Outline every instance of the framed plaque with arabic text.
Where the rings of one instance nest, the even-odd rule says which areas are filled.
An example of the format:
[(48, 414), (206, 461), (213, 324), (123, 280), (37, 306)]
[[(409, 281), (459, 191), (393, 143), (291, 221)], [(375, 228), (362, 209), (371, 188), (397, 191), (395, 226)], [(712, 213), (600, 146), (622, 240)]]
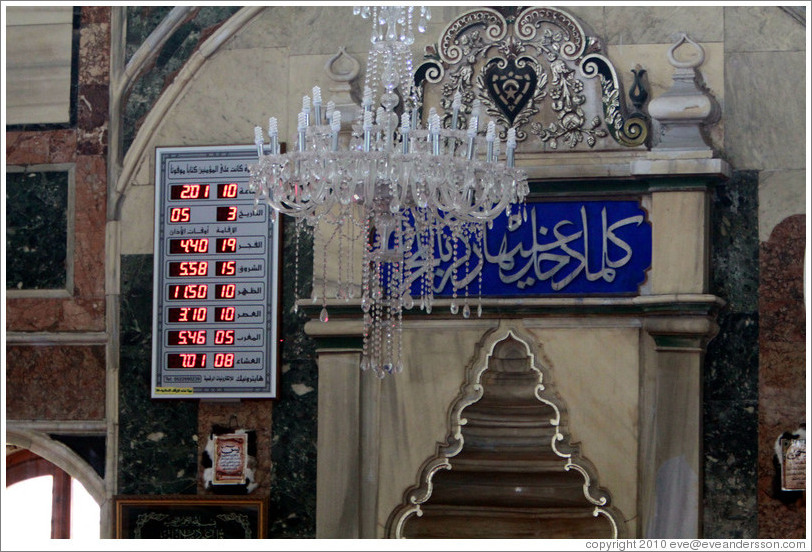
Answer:
[(266, 537), (267, 515), (266, 499), (224, 496), (177, 495), (125, 496), (120, 495), (114, 498), (116, 516), (115, 535), (117, 539), (262, 539)]

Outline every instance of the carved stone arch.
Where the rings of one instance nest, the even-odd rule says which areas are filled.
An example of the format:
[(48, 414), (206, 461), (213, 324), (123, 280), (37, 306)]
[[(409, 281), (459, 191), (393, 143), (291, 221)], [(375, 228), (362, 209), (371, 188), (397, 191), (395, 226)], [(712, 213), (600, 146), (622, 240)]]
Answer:
[(418, 475), (417, 484), (406, 491), (402, 504), (393, 511), (387, 523), (387, 535), (391, 538), (623, 538), (626, 533), (624, 515), (612, 505), (610, 493), (598, 485), (597, 472), (592, 463), (580, 454), (580, 447), (570, 442), (566, 407), (546, 372), (544, 357), (533, 345), (534, 341), (518, 328), (503, 325), (484, 336), (478, 347), (478, 353), (466, 372), (466, 380), (449, 411), (448, 434), (445, 443), (438, 444), (436, 454), (424, 462)]

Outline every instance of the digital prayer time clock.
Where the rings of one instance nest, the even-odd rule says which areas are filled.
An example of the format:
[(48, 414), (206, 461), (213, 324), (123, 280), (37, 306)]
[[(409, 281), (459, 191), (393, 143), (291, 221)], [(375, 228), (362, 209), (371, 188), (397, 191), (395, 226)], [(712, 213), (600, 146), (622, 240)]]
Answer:
[(279, 228), (266, 204), (254, 205), (254, 193), (248, 189), (249, 166), (257, 161), (256, 146), (156, 148), (152, 398), (275, 398), (278, 349), (278, 290)]

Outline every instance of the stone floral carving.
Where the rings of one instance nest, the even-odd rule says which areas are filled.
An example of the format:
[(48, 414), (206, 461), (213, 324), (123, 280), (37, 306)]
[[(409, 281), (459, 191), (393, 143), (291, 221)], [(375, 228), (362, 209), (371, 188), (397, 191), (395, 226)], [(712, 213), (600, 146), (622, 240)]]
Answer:
[[(515, 128), (518, 141), (525, 142), (524, 151), (534, 149), (528, 137), (535, 136), (543, 147), (555, 150), (562, 148), (576, 149), (615, 146), (607, 138), (628, 147), (641, 146), (648, 136), (648, 119), (638, 110), (628, 116), (620, 82), (610, 61), (601, 54), (601, 42), (587, 34), (575, 18), (560, 9), (535, 7), (520, 9), (507, 8), (481, 8), (465, 13), (449, 24), (441, 37), (436, 50), (428, 49), (429, 57), (416, 71), (416, 81), (419, 86), (418, 104), (427, 96), (422, 86), (438, 85), (440, 107), (448, 111), (457, 91), (462, 95), (464, 107), (457, 124), (466, 125), (473, 99), (479, 99), (486, 112), (496, 123), (500, 139), (505, 140), (508, 128)], [(450, 116), (443, 123), (451, 125)]]

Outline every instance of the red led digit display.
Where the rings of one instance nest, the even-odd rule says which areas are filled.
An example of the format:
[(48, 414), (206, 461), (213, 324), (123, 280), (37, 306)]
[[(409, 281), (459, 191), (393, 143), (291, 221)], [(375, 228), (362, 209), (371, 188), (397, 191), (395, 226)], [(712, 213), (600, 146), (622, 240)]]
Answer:
[(169, 265), (169, 276), (174, 277), (186, 277), (207, 276), (208, 272), (208, 261), (182, 261), (180, 262), (171, 262)]
[(207, 298), (208, 290), (208, 285), (204, 284), (182, 284), (178, 285), (169, 285), (169, 300), (204, 300)]
[(185, 369), (206, 368), (207, 354), (203, 353), (171, 353), (167, 355), (167, 367), (171, 369)]
[(236, 221), (238, 217), (238, 206), (225, 206), (223, 207), (218, 207), (216, 213), (216, 221), (220, 222), (223, 221)]
[(230, 345), (234, 344), (235, 337), (234, 339), (235, 330), (216, 330), (214, 344), (217, 345)]
[(206, 330), (176, 330), (167, 332), (167, 339), (168, 345), (206, 345), (207, 334)]
[(182, 323), (205, 322), (207, 321), (208, 307), (173, 307), (168, 310), (168, 321), (174, 323)]
[(217, 284), (215, 287), (215, 299), (231, 299), (235, 298), (236, 294), (236, 284)]
[[(204, 254), (208, 252), (208, 238), (191, 238), (187, 239), (169, 239), (169, 252), (172, 254)], [(236, 247), (236, 238), (228, 238), (235, 240), (235, 249)], [(218, 244), (222, 238), (217, 240)]]
[(156, 147), (155, 170), (154, 298), (152, 352), (153, 365), (151, 397), (158, 399), (276, 397), (276, 365), (278, 357), (278, 301), (279, 226), (266, 206), (255, 206), (255, 195), (251, 190), (251, 168), (257, 161), (256, 146)]
[(216, 238), (216, 250), (218, 253), (225, 252), (237, 252), (237, 238)]
[(216, 276), (232, 276), (236, 274), (236, 261), (216, 261)]
[(184, 184), (182, 185), (173, 185), (170, 189), (170, 198), (173, 200), (184, 200), (205, 199), (209, 198), (210, 189), (210, 185), (192, 184)]
[(234, 353), (216, 353), (214, 356), (214, 368), (232, 368), (234, 365)]
[(217, 198), (236, 198), (238, 194), (238, 183), (228, 183), (226, 184), (218, 184), (217, 189)]
[(227, 307), (215, 307), (215, 321), (220, 322), (231, 322), (235, 321), (236, 308), (232, 306)]
[(171, 209), (170, 214), (170, 222), (175, 223), (185, 222), (189, 222), (191, 218), (191, 211), (189, 207), (177, 207)]

